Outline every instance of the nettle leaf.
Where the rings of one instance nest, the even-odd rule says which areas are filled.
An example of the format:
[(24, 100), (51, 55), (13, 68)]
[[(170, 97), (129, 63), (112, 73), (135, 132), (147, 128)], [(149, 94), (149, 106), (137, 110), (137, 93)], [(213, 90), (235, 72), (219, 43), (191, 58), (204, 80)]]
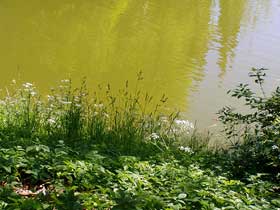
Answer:
[(179, 199), (183, 199), (187, 197), (187, 194), (183, 193), (179, 194), (178, 197)]
[(36, 145), (32, 146), (28, 146), (26, 149), (26, 152), (29, 152), (34, 151), (39, 152), (40, 151), (49, 153), (50, 151), (49, 147), (44, 145)]
[(27, 171), (23, 171), (27, 174), (31, 174), (37, 177), (38, 175), (38, 171), (36, 170), (25, 170)]
[(7, 173), (11, 173), (12, 169), (11, 166), (2, 166), (2, 167)]

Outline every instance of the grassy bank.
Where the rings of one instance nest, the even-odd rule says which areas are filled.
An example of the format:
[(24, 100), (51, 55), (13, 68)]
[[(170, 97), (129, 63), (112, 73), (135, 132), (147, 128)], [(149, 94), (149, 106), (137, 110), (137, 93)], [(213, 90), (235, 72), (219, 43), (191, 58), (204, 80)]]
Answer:
[[(214, 150), (207, 147), (208, 137), (197, 133), (190, 122), (181, 120), (177, 112), (166, 116), (160, 113), (166, 99), (163, 97), (155, 107), (149, 107), (153, 98), (136, 90), (129, 94), (128, 85), (117, 95), (112, 94), (109, 86), (89, 97), (84, 83), (80, 89), (72, 89), (70, 81), (65, 80), (45, 98), (40, 97), (33, 85), (28, 83), (9, 91), (1, 99), (0, 108), (0, 209), (58, 209), (72, 210), (85, 209), (171, 209), (280, 209), (279, 188), (277, 173), (271, 171), (278, 167), (276, 159), (270, 167), (272, 157), (268, 156), (263, 164), (268, 166), (257, 169), (251, 166), (258, 163), (245, 164), (258, 158), (258, 150), (252, 151), (255, 146), (250, 139), (257, 135), (260, 139), (266, 134), (247, 132), (241, 137), (245, 140), (237, 148), (225, 150)], [(220, 116), (228, 126), (226, 132), (230, 135), (234, 133), (231, 129), (237, 124), (232, 111), (224, 108)], [(249, 157), (241, 162), (244, 154)], [(277, 145), (273, 144), (273, 153)], [(246, 149), (250, 149), (250, 153), (245, 153)]]

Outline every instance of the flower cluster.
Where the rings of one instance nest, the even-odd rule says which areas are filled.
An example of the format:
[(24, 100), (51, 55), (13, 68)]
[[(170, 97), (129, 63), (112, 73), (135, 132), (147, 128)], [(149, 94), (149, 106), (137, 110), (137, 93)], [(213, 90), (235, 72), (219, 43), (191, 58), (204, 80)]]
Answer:
[(189, 134), (194, 128), (194, 124), (187, 120), (181, 120), (177, 119), (175, 120), (174, 121), (174, 126), (173, 131), (177, 134)]
[(35, 87), (32, 83), (26, 82), (28, 83), (24, 83), (22, 86), (23, 86), (23, 90), (28, 93), (32, 96), (38, 95), (37, 94), (36, 90), (35, 92)]
[(186, 146), (187, 147), (181, 146), (180, 145), (179, 150), (180, 150), (187, 153), (192, 154), (194, 153), (192, 149), (191, 148)]
[(146, 138), (149, 140), (156, 140), (160, 138), (160, 136), (156, 133), (152, 133)]
[(155, 140), (160, 138), (158, 134), (157, 133), (153, 133), (150, 135), (151, 139), (154, 139)]
[(194, 127), (193, 123), (189, 122), (191, 121), (185, 120), (178, 120), (178, 119), (174, 121), (177, 125), (184, 129), (194, 129)]
[(273, 145), (272, 148), (272, 150), (278, 150), (280, 148), (276, 145)]

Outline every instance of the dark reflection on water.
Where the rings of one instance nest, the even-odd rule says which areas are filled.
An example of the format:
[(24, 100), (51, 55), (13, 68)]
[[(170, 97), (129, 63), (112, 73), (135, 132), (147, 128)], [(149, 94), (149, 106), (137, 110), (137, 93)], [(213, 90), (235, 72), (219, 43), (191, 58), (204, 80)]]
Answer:
[(0, 39), (1, 87), (5, 86), (13, 79), (24, 81), (34, 82), (39, 89), (45, 91), (59, 80), (71, 77), (77, 85), (82, 77), (86, 76), (90, 87), (94, 88), (98, 84), (110, 83), (114, 90), (122, 87), (127, 79), (134, 88), (137, 72), (142, 71), (144, 75), (144, 80), (141, 85), (142, 91), (148, 91), (156, 98), (160, 98), (163, 93), (169, 96), (168, 105), (170, 109), (178, 108), (185, 113), (185, 117), (193, 120), (198, 120), (203, 127), (213, 124), (214, 113), (228, 100), (225, 96), (225, 91), (234, 84), (246, 80), (246, 75), (251, 66), (265, 66), (272, 69), (267, 90), (276, 85), (279, 75), (280, 35), (280, 9), (280, 0), (183, 0), (110, 0), (106, 1), (94, 0), (65, 0), (55, 1), (31, 0), (27, 3), (21, 0), (0, 0)]

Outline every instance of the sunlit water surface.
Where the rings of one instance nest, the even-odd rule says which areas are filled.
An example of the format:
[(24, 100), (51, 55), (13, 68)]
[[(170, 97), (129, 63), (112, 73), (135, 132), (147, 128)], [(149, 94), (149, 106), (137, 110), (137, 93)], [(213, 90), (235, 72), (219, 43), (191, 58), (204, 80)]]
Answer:
[(131, 89), (135, 88), (135, 84), (137, 72), (142, 71), (144, 79), (139, 86), (143, 92), (147, 91), (157, 99), (163, 94), (168, 95), (167, 107), (171, 110), (178, 109), (183, 112), (183, 117), (192, 121), (197, 121), (198, 126), (204, 128), (215, 125), (217, 118), (215, 114), (223, 105), (229, 104), (239, 106), (238, 102), (232, 100), (226, 95), (226, 91), (241, 82), (250, 82), (247, 76), (251, 67), (266, 67), (270, 69), (268, 78), (265, 84), (265, 90), (270, 91), (280, 83), (280, 0), (125, 0), (30, 0), (26, 1), (18, 0), (0, 0), (0, 88), (6, 87), (14, 78), (18, 83), (27, 81), (33, 83), (43, 92), (56, 84), (60, 79), (71, 78), (76, 86), (86, 76), (89, 89), (94, 89), (99, 84), (111, 84), (112, 89), (120, 89), (128, 79)]

